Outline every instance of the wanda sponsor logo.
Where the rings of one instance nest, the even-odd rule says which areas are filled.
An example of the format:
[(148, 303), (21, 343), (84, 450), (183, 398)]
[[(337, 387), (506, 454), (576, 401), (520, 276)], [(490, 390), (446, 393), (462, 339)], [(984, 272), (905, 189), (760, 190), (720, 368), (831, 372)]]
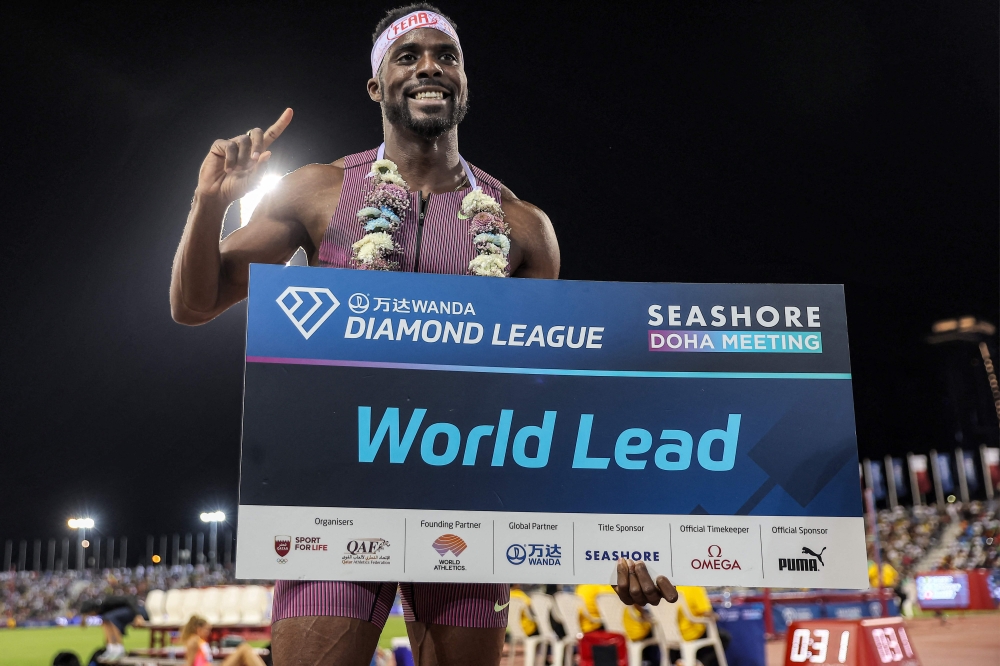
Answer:
[(707, 550), (707, 558), (700, 559), (696, 558), (691, 561), (691, 568), (698, 570), (743, 570), (737, 559), (729, 559), (723, 556), (723, 552), (720, 546), (716, 545), (710, 545)]

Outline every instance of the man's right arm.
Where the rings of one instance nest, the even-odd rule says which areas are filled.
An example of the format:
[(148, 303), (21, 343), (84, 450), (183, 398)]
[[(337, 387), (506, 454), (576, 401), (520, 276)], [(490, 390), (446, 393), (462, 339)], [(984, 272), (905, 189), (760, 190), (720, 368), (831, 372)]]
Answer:
[(329, 167), (306, 167), (284, 177), (277, 187), (260, 201), (248, 225), (232, 233), (220, 242), (220, 234), (228, 203), (196, 192), (184, 231), (175, 256), (171, 279), (170, 299), (172, 316), (179, 324), (196, 325), (207, 322), (247, 296), (250, 263), (286, 263), (300, 246), (310, 255), (314, 254), (313, 239), (304, 222), (309, 216), (310, 197), (303, 197), (300, 192), (313, 190), (317, 185), (317, 169), (329, 172)]
[(262, 199), (247, 226), (234, 232), (219, 242), (227, 207), (258, 185), (271, 153), (267, 149), (281, 134), (291, 121), (292, 111), (288, 108), (268, 130), (255, 129), (234, 139), (216, 141), (202, 164), (191, 210), (176, 253), (171, 277), (170, 298), (172, 317), (179, 323), (195, 325), (209, 321), (247, 296), (250, 263), (286, 263), (300, 246), (314, 257), (321, 229), (317, 235), (317, 204), (333, 186), (338, 191), (343, 172), (335, 167), (315, 165), (303, 168), (285, 177), (273, 191)]

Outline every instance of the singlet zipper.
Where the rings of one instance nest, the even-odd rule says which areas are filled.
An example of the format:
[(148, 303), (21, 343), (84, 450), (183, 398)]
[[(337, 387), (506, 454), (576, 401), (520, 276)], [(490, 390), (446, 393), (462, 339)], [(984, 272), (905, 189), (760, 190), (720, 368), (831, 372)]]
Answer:
[(420, 259), (421, 245), (425, 214), (429, 203), (430, 193), (425, 201), (420, 191), (418, 225), (416, 234), (415, 253), (414, 272), (418, 272)]

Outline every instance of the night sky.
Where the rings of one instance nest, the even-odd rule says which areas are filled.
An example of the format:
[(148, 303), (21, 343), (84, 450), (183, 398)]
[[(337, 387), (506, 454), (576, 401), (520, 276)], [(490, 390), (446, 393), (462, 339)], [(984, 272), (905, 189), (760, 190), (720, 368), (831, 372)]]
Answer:
[[(686, 2), (644, 9), (636, 3), (456, 3), (438, 4), (458, 22), (470, 82), (471, 110), (460, 130), (462, 154), (548, 213), (559, 236), (565, 279), (640, 281), (845, 283), (861, 455), (944, 449), (939, 382), (924, 339), (936, 319), (969, 315), (998, 323), (998, 251), (998, 3)], [(137, 553), (146, 535), (199, 530), (198, 512), (220, 508), (236, 516), (246, 308), (241, 304), (203, 328), (173, 324), (167, 303), (170, 267), (202, 160), (213, 140), (272, 123), (287, 105), (295, 109), (295, 121), (276, 144), (271, 164), (282, 172), (377, 146), (381, 139), (380, 110), (365, 94), (372, 29), (389, 3), (298, 2), (193, 8), (149, 2), (126, 6), (17, 4), (6, 9), (0, 31), (3, 110), (2, 344), (0, 348), (0, 539), (66, 536), (65, 518), (89, 513), (105, 535), (128, 534)]]

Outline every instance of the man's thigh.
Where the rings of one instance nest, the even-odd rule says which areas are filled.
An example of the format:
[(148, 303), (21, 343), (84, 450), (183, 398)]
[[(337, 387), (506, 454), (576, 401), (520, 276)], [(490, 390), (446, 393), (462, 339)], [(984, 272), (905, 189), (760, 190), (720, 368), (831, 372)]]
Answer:
[(337, 616), (303, 616), (281, 619), (274, 624), (272, 630), (272, 644), (274, 666), (369, 666), (381, 632), (381, 628), (367, 621)]
[[(408, 621), (406, 625), (416, 666), (495, 666), (499, 663), (504, 642), (505, 628), (475, 628), (413, 622)], [(276, 662), (276, 666), (283, 666)]]

